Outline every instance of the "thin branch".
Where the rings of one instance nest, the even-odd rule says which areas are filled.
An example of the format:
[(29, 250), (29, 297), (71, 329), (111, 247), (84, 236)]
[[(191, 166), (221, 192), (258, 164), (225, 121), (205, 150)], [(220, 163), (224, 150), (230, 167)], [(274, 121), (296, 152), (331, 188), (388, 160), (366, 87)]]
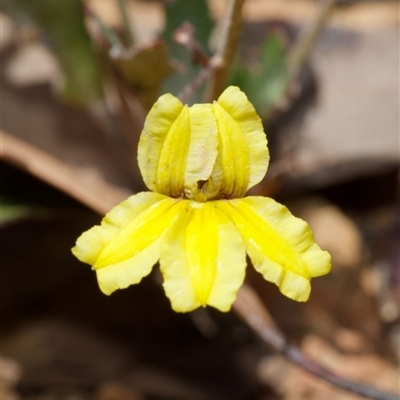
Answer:
[(132, 30), (131, 23), (129, 19), (128, 14), (126, 2), (126, 0), (118, 0), (118, 4), (122, 21), (124, 27), (127, 35), (128, 45), (128, 47), (132, 47), (134, 44), (134, 35)]
[(107, 40), (111, 47), (115, 47), (121, 49), (125, 48), (124, 47), (121, 41), (115, 32), (104, 23), (98, 15), (93, 12), (90, 8), (84, 5), (83, 8), (86, 15), (94, 19), (98, 25), (101, 32), (106, 40)]
[(210, 60), (209, 66), (205, 68), (201, 69), (197, 76), (191, 81), (187, 84), (183, 88), (178, 95), (178, 97), (184, 104), (187, 100), (195, 90), (199, 88), (203, 84), (210, 78), (215, 70), (216, 66), (212, 62), (212, 60)]
[(189, 22), (185, 22), (177, 28), (173, 34), (173, 38), (176, 43), (181, 45), (185, 47), (191, 54), (193, 63), (200, 65), (205, 68), (208, 67), (210, 61), (210, 57), (205, 53), (202, 47), (196, 38), (195, 33), (195, 29), (193, 25)]
[(242, 20), (242, 8), (245, 0), (230, 0), (229, 6), (222, 33), (222, 37), (217, 52), (213, 57), (213, 62), (216, 66), (215, 71), (206, 92), (205, 99), (206, 102), (210, 102), (216, 99), (222, 92), (225, 88), (232, 63), (235, 55), (239, 37)]
[(294, 46), (288, 57), (287, 61), (290, 75), (293, 78), (297, 76), (300, 70), (309, 57), (329, 19), (331, 13), (338, 0), (322, 0), (317, 14), (312, 24), (300, 37)]
[(182, 25), (174, 34), (174, 40), (186, 47), (192, 52), (194, 58), (197, 54), (198, 62), (204, 66), (197, 76), (182, 89), (178, 96), (183, 103), (194, 91), (208, 80), (210, 82), (205, 94), (205, 102), (211, 102), (218, 97), (225, 87), (227, 79), (236, 50), (242, 20), (241, 13), (243, 4), (245, 0), (230, 0), (229, 6), (219, 47), (217, 53), (210, 59), (205, 59), (200, 49), (196, 45), (193, 28), (189, 25)]
[(239, 291), (237, 299), (233, 306), (235, 311), (265, 342), (284, 355), (290, 361), (299, 366), (304, 370), (330, 383), (335, 386), (367, 398), (375, 400), (400, 400), (399, 396), (393, 393), (386, 392), (362, 383), (352, 381), (335, 374), (318, 363), (304, 355), (300, 349), (288, 343), (282, 334), (272, 325), (268, 314), (257, 295), (250, 287), (245, 286)]
[(104, 180), (99, 174), (87, 176), (84, 169), (75, 167), (64, 162), (56, 158), (50, 154), (36, 147), (5, 132), (0, 130), (1, 147), (0, 152), (0, 159), (25, 171), (55, 187), (86, 205), (100, 214), (104, 214), (117, 204), (129, 196), (131, 193), (124, 189)]

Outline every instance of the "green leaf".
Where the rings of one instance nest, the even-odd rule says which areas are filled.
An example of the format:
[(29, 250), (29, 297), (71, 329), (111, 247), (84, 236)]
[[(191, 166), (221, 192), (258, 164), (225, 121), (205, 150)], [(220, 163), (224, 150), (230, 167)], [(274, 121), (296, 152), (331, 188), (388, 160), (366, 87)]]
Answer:
[[(185, 73), (179, 73), (174, 75), (165, 82), (164, 91), (176, 94), (199, 73), (201, 67), (192, 64), (191, 55), (186, 49), (174, 42), (172, 37), (175, 30), (184, 22), (189, 22), (196, 28), (196, 39), (202, 46), (206, 53), (207, 51), (209, 37), (214, 24), (209, 15), (209, 11), (206, 0), (178, 0), (166, 5), (166, 26), (163, 37), (168, 45), (171, 56), (184, 64), (187, 69)], [(200, 102), (202, 90), (196, 90), (190, 98), (188, 102)]]
[(43, 209), (40, 209), (39, 207), (17, 202), (6, 198), (0, 195), (0, 227), (4, 227), (5, 225), (9, 225), (20, 221), (28, 218), (41, 216), (44, 214)]
[(62, 96), (66, 101), (80, 105), (85, 105), (99, 99), (102, 95), (100, 71), (97, 60), (92, 50), (89, 36), (84, 25), (84, 16), (81, 0), (3, 0), (2, 9), (17, 16), (22, 14), (37, 24), (44, 33), (59, 61), (65, 76), (65, 81), (60, 88)]
[(263, 116), (267, 116), (285, 95), (289, 81), (289, 76), (286, 61), (286, 54), (285, 47), (282, 40), (279, 35), (273, 33), (268, 35), (261, 47), (260, 52), (259, 63), (248, 67), (240, 64), (236, 65), (230, 79), (230, 84), (239, 86), (247, 95), (249, 99), (254, 105), (258, 113)]

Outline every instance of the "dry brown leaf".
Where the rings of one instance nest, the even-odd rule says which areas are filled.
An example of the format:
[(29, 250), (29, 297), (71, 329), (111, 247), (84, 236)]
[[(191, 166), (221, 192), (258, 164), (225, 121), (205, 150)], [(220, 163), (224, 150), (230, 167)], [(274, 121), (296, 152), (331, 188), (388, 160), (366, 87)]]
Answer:
[(17, 167), (55, 187), (91, 208), (100, 214), (104, 214), (131, 194), (130, 192), (104, 180), (95, 170), (73, 167), (28, 143), (14, 137), (3, 131), (0, 131), (2, 144), (0, 158), (6, 162)]

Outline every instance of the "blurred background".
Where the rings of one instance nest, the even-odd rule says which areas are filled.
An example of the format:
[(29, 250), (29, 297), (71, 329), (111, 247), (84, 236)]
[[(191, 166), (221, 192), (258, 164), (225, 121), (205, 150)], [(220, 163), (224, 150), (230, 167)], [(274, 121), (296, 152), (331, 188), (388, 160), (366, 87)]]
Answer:
[[(188, 314), (173, 313), (160, 285), (162, 280), (157, 268), (141, 284), (106, 297), (100, 292), (92, 270), (72, 257), (70, 250), (79, 234), (100, 221), (103, 214), (130, 194), (146, 189), (137, 166), (136, 147), (146, 114), (161, 93), (179, 94), (207, 65), (218, 47), (228, 3), (223, 0), (146, 1), (142, 0), (3, 0), (1, 6), (1, 133), (0, 188), (2, 261), (0, 287), (2, 399), (135, 400), (262, 400), (359, 399), (310, 376), (262, 343), (233, 312), (224, 314), (208, 308)], [(333, 270), (328, 276), (314, 280), (311, 299), (303, 305), (285, 298), (249, 266), (246, 280), (258, 293), (276, 326), (307, 354), (343, 376), (399, 393), (400, 323), (399, 107), (399, 5), (398, 1), (308, 0), (245, 0), (238, 48), (227, 83), (237, 85), (249, 96), (263, 120), (271, 152), (271, 165), (266, 177), (251, 193), (274, 197), (310, 224), (318, 244), (332, 254)], [(207, 84), (188, 92), (187, 103), (199, 102), (207, 95)]]

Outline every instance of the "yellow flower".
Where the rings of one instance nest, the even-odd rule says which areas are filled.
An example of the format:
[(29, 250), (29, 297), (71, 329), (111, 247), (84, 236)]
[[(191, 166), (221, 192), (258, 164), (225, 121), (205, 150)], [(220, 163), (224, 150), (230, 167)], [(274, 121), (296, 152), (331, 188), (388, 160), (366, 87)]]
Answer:
[(199, 104), (189, 107), (170, 94), (160, 96), (147, 117), (138, 148), (138, 162), (145, 183), (152, 192), (143, 192), (132, 196), (110, 211), (100, 224), (81, 235), (72, 251), (78, 259), (93, 266), (101, 290), (108, 295), (115, 291), (136, 283), (151, 272), (153, 266), (159, 261), (164, 281), (164, 289), (175, 311), (184, 312), (208, 305), (223, 311), (229, 310), (244, 279), (247, 254), (256, 270), (267, 280), (276, 284), (284, 295), (298, 301), (307, 301), (311, 290), (310, 279), (328, 273), (330, 269), (330, 256), (315, 243), (310, 229), (305, 222), (291, 215), (287, 208), (267, 197), (243, 197), (248, 190), (263, 178), (268, 168), (269, 154), (261, 121), (245, 94), (236, 87), (228, 87), (214, 104)]

